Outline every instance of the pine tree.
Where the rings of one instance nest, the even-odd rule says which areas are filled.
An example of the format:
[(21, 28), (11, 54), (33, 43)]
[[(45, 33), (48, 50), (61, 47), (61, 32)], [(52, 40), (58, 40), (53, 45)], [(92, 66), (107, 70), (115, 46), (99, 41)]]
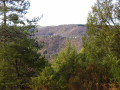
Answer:
[(22, 21), (24, 21), (24, 18), (23, 18), (25, 14), (26, 14), (28, 9), (29, 9), (30, 4), (29, 1), (25, 0), (0, 0), (0, 4), (1, 2), (0, 7), (0, 14), (4, 16), (2, 18), (1, 16), (2, 22), (4, 25), (11, 24), (19, 24), (17, 23), (26, 24)]
[(120, 29), (119, 22), (120, 20), (119, 15), (120, 11), (119, 13), (120, 8), (118, 8), (120, 5), (120, 0), (117, 0), (116, 2), (112, 2), (115, 0), (97, 0), (97, 3), (92, 7), (92, 11), (89, 15), (87, 23), (87, 36), (86, 34), (83, 38), (83, 42), (84, 52), (86, 54), (87, 58), (87, 63), (93, 64), (91, 63), (97, 64), (102, 66), (101, 69), (103, 66), (105, 71), (110, 71), (104, 76), (107, 77), (105, 81), (102, 74), (101, 74), (99, 78), (99, 83), (110, 83), (112, 80), (113, 84), (114, 82), (118, 82), (120, 79), (120, 74), (119, 69), (120, 71), (119, 65), (120, 55), (119, 57), (120, 49)]
[(67, 83), (68, 84), (70, 78), (73, 77), (76, 70), (76, 66), (80, 59), (79, 55), (76, 50), (76, 48), (72, 45), (70, 41), (67, 41), (66, 46), (66, 47), (61, 50), (62, 51), (57, 54), (59, 55), (54, 58), (56, 59), (53, 59), (53, 65), (52, 63), (53, 70), (54, 70), (56, 74), (55, 76), (57, 84), (57, 87), (56, 88), (60, 90), (63, 89), (68, 89)]
[[(24, 24), (27, 22), (24, 22), (24, 16), (27, 12), (28, 9), (30, 5), (29, 1), (23, 0), (0, 0), (0, 12), (2, 20), (1, 19), (2, 23), (0, 27), (0, 63), (1, 61), (0, 66), (0, 89), (3, 90), (13, 90), (18, 89), (22, 90), (28, 88), (30, 88), (29, 85), (31, 78), (32, 77), (39, 71), (43, 68), (47, 61), (46, 61), (44, 57), (43, 57), (37, 52), (39, 48), (39, 46), (37, 42), (32, 38), (30, 38), (31, 32), (28, 32), (28, 31), (31, 27), (35, 27), (34, 25), (24, 26), (19, 26), (16, 24)], [(26, 20), (28, 21), (27, 18)], [(3, 14), (3, 18), (2, 16)]]

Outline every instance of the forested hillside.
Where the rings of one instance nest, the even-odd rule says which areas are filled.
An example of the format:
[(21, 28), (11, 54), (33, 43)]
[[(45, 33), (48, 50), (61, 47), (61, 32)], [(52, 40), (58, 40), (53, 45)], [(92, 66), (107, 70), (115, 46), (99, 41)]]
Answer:
[(85, 25), (71, 24), (70, 25), (66, 25), (52, 26), (42, 27), (38, 26), (37, 29), (38, 27), (38, 32), (35, 33), (35, 37), (37, 37), (37, 41), (40, 43), (43, 43), (43, 48), (40, 50), (38, 51), (40, 52), (44, 55), (45, 55), (47, 59), (50, 59), (56, 55), (61, 49), (61, 48), (65, 47), (65, 44), (67, 40), (71, 40), (72, 44), (76, 47), (78, 52), (79, 52), (82, 46), (82, 41), (81, 37), (86, 33), (86, 27)]
[(81, 37), (86, 31), (86, 26), (81, 24), (70, 24), (68, 25), (51, 26), (49, 26), (43, 27), (39, 26), (37, 27), (38, 29), (38, 33), (37, 31), (36, 36), (58, 36), (70, 38), (81, 38)]

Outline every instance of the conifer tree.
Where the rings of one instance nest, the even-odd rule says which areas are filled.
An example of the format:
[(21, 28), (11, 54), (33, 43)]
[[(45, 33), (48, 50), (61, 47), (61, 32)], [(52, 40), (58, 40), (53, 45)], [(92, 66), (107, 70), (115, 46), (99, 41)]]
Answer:
[(111, 82), (112, 79), (112, 82), (118, 82), (120, 79), (120, 74), (119, 69), (120, 71), (119, 65), (120, 55), (119, 57), (120, 49), (120, 29), (119, 22), (120, 20), (119, 15), (120, 7), (119, 9), (120, 4), (120, 0), (115, 1), (113, 0), (97, 0), (97, 3), (92, 7), (92, 11), (89, 15), (87, 23), (87, 36), (86, 34), (83, 38), (83, 42), (84, 52), (86, 54), (87, 58), (87, 62), (90, 63), (94, 63), (100, 65), (102, 65), (106, 71), (109, 71), (108, 75), (107, 73), (106, 76), (107, 77), (106, 82), (104, 79), (102, 75), (98, 78), (100, 79), (99, 83)]
[[(31, 34), (32, 33), (27, 31), (32, 27), (36, 27), (31, 25), (29, 26), (19, 26), (16, 24), (24, 24), (27, 22), (24, 22), (24, 16), (27, 12), (28, 9), (30, 5), (29, 1), (25, 0), (0, 0), (0, 12), (1, 16), (0, 37), (0, 77), (0, 89), (3, 90), (15, 90), (19, 89), (21, 90), (25, 89), (30, 88), (29, 85), (31, 79), (30, 78), (43, 68), (46, 63), (46, 62), (45, 58), (40, 55), (42, 54), (37, 53), (37, 51), (39, 48), (38, 42), (33, 39), (34, 38), (29, 38)], [(26, 20), (28, 21), (27, 18)]]
[(16, 24), (20, 23), (25, 24), (24, 22), (24, 18), (23, 18), (25, 14), (26, 14), (28, 9), (29, 9), (30, 4), (29, 1), (25, 0), (0, 0), (0, 14), (3, 16), (0, 17), (2, 20), (2, 22), (4, 25), (9, 24)]

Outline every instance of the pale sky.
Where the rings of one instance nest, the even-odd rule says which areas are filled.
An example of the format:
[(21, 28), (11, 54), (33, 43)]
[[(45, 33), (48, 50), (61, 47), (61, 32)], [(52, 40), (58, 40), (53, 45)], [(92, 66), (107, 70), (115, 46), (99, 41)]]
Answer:
[(41, 26), (59, 25), (66, 24), (86, 24), (88, 13), (91, 9), (91, 6), (93, 6), (96, 0), (30, 0), (31, 6), (28, 12), (30, 12), (26, 15), (28, 19), (29, 18), (36, 17), (40, 16), (39, 17), (43, 14), (43, 18), (40, 20), (38, 24)]

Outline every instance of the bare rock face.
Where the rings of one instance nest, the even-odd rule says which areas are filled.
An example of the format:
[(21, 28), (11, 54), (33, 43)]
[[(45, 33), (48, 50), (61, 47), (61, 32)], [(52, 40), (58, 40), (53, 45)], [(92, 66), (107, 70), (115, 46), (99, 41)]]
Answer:
[(86, 26), (84, 25), (75, 24), (72, 24), (68, 25), (64, 25), (54, 26), (50, 26), (44, 27), (38, 26), (38, 32), (35, 33), (36, 38), (37, 36), (37, 41), (40, 43), (44, 44), (42, 49), (38, 51), (40, 52), (48, 58), (46, 59), (51, 59), (53, 57), (58, 53), (56, 52), (59, 52), (65, 45), (66, 40), (71, 40), (72, 43), (75, 47), (76, 45), (76, 47), (78, 51), (80, 50), (82, 46), (82, 42), (81, 37), (82, 37), (85, 32), (86, 34)]

